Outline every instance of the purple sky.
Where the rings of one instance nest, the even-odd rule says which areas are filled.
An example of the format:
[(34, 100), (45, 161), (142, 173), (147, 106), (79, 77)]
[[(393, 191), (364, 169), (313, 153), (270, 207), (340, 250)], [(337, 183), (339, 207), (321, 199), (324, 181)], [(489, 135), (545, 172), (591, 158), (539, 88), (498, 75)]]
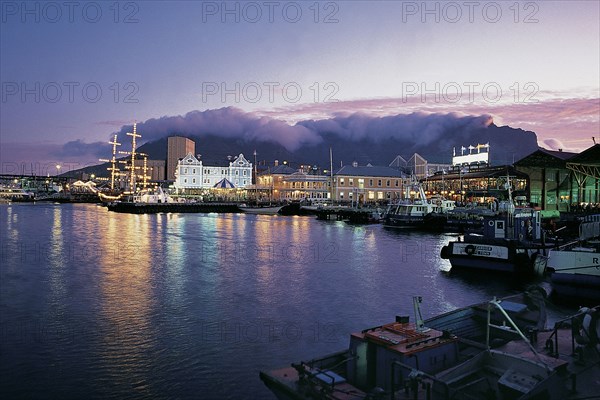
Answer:
[(600, 137), (600, 1), (493, 2), (411, 2), (357, 1), (325, 2), (124, 2), (115, 7), (113, 2), (6, 2), (1, 2), (0, 69), (2, 88), (0, 124), (0, 154), (4, 173), (24, 166), (40, 170), (60, 163), (71, 169), (97, 162), (97, 158), (109, 156), (98, 142), (106, 142), (112, 133), (133, 122), (231, 106), (261, 116), (274, 129), (265, 131), (276, 141), (290, 141), (285, 132), (295, 131), (270, 118), (290, 124), (307, 119), (321, 119), (358, 112), (377, 116), (429, 112), (493, 116), (495, 123), (536, 131), (541, 146), (575, 149), (590, 147), (592, 136)]

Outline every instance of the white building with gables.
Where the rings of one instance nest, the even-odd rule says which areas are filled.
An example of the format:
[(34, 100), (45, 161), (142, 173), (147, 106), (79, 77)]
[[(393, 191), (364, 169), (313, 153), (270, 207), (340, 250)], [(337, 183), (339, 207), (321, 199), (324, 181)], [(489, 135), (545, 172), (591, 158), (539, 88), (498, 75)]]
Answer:
[(252, 171), (253, 165), (241, 153), (236, 157), (223, 163), (222, 165), (206, 165), (191, 153), (188, 153), (187, 156), (179, 160), (177, 166), (175, 173), (175, 181), (174, 185), (176, 189), (206, 189), (214, 187), (225, 179), (230, 182), (236, 188), (243, 188), (252, 185)]

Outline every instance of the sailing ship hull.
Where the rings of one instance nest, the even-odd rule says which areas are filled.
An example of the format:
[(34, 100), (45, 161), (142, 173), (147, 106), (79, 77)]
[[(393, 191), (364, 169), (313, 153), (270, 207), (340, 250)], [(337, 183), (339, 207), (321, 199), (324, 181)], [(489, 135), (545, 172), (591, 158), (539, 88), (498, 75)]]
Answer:
[(209, 213), (213, 212), (220, 213), (237, 213), (239, 210), (236, 204), (218, 203), (144, 203), (122, 202), (116, 202), (108, 203), (107, 207), (109, 211), (125, 213), (141, 214), (162, 213)]

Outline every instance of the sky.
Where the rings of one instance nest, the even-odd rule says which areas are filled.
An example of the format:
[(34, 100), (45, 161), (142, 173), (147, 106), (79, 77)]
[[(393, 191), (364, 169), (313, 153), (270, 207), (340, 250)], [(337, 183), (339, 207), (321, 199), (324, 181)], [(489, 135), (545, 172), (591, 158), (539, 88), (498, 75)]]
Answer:
[(600, 1), (476, 1), (472, 2), (352, 1), (230, 1), (148, 1), (0, 2), (0, 75), (2, 86), (0, 117), (0, 155), (3, 173), (34, 170), (39, 175), (61, 163), (67, 170), (97, 163), (98, 157), (109, 158), (104, 145), (122, 126), (165, 116), (176, 116), (228, 107), (291, 125), (301, 121), (361, 113), (377, 116), (417, 113), (450, 113), (464, 115), (492, 115), (495, 124), (536, 131), (540, 146), (578, 151), (592, 145), (592, 136), (600, 137)]

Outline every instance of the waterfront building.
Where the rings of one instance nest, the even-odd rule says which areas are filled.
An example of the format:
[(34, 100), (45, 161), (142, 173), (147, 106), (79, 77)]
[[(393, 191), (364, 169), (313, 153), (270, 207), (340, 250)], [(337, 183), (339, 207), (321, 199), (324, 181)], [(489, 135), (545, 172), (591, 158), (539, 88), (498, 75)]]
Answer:
[(199, 156), (195, 157), (192, 153), (188, 153), (185, 157), (179, 160), (175, 173), (175, 187), (178, 191), (183, 190), (206, 189), (215, 188), (217, 184), (225, 179), (232, 184), (236, 188), (246, 188), (252, 184), (252, 164), (241, 153), (236, 157), (232, 157), (220, 163), (216, 162), (209, 165), (203, 163)]
[(588, 204), (595, 204), (600, 203), (599, 188), (600, 172), (600, 145), (596, 145), (578, 154), (560, 150), (554, 151), (541, 148), (525, 157), (515, 163), (516, 169), (528, 175), (530, 181), (527, 196), (532, 204), (539, 207), (543, 210), (571, 211), (573, 204), (577, 206), (581, 203)]
[(334, 174), (333, 199), (337, 202), (345, 202), (362, 204), (374, 202), (385, 203), (398, 200), (404, 197), (403, 193), (406, 185), (410, 184), (410, 178), (402, 171), (395, 168), (383, 166), (373, 166), (369, 164), (366, 166), (359, 166), (356, 162), (351, 165), (344, 166)]
[(167, 138), (167, 162), (166, 179), (170, 181), (175, 181), (175, 172), (177, 169), (177, 165), (179, 160), (189, 154), (195, 154), (195, 142), (189, 138), (177, 136), (172, 136)]
[(285, 178), (299, 171), (291, 167), (286, 162), (279, 164), (278, 160), (275, 160), (274, 165), (268, 167), (258, 174), (257, 181), (255, 189), (261, 193), (261, 197), (266, 197), (270, 200), (279, 201), (284, 200), (286, 194), (289, 194), (286, 188)]
[(527, 196), (529, 179), (526, 173), (518, 171), (512, 166), (499, 166), (493, 167), (488, 165), (468, 168), (457, 166), (447, 171), (443, 170), (433, 175), (421, 180), (424, 189), (428, 195), (441, 195), (445, 198), (461, 202), (487, 203), (495, 199), (506, 199), (507, 191), (506, 184), (509, 179), (514, 196)]
[(307, 173), (301, 169), (291, 174), (282, 177), (281, 184), (278, 190), (280, 199), (285, 200), (319, 200), (328, 198), (330, 177), (321, 174), (315, 169)]

